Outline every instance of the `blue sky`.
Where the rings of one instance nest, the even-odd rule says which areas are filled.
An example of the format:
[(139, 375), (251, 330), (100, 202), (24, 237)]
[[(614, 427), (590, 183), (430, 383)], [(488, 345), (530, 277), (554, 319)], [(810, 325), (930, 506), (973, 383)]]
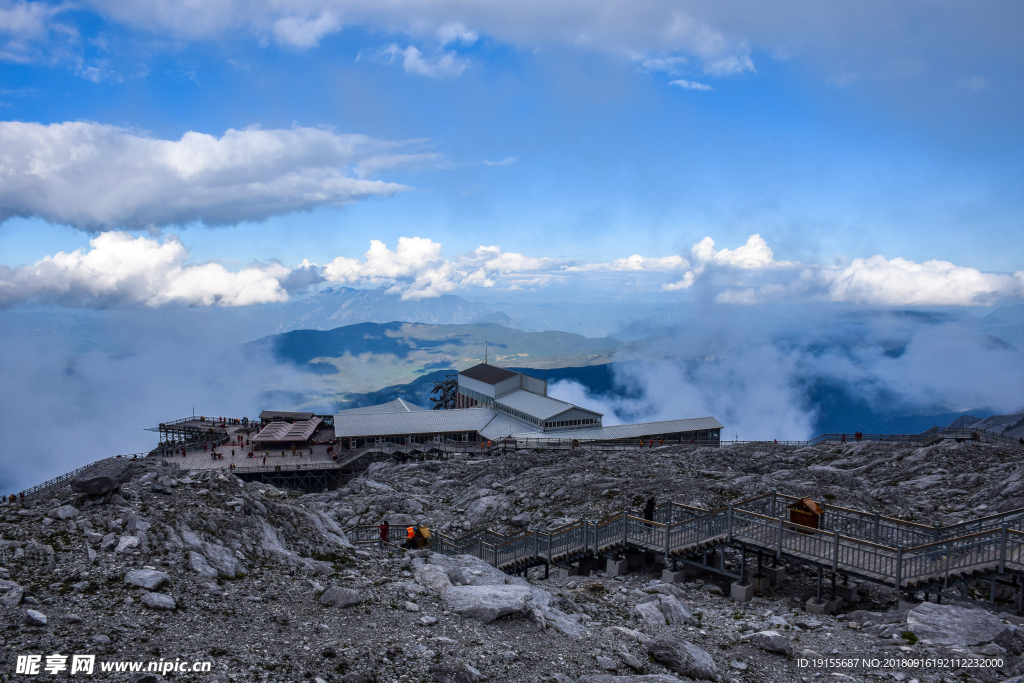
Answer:
[[(612, 292), (619, 273), (633, 290), (676, 299), (707, 295), (735, 304), (798, 298), (889, 305), (992, 305), (1024, 294), (1021, 254), (1022, 165), (1021, 42), (1011, 29), (1022, 20), (1020, 5), (992, 2), (979, 9), (951, 3), (737, 3), (729, 8), (702, 2), (388, 3), (318, 0), (284, 11), (272, 3), (206, 2), (200, 10), (143, 2), (129, 6), (96, 0), (73, 10), (57, 4), (3, 0), (0, 4), (0, 138), (7, 151), (0, 168), (0, 246), (0, 305), (52, 303), (92, 306), (195, 304), (253, 305), (297, 295), (284, 278), (307, 259), (312, 279), (358, 286), (392, 285), (401, 297), (528, 290), (541, 293), (556, 283), (583, 290), (598, 281)], [(388, 246), (374, 265), (363, 257), (373, 239)], [(144, 274), (132, 269), (143, 250), (154, 258)], [(348, 135), (368, 136), (361, 149), (344, 151)], [(190, 133), (209, 137), (196, 147), (176, 144)], [(715, 246), (700, 259), (694, 246), (710, 236)], [(506, 258), (466, 253), (495, 245)], [(58, 263), (44, 258), (78, 249), (79, 256)], [(232, 144), (216, 144), (228, 130), (244, 131)], [(107, 231), (125, 238), (89, 245)], [(399, 238), (421, 238), (401, 255)], [(277, 138), (255, 140), (253, 127)]]

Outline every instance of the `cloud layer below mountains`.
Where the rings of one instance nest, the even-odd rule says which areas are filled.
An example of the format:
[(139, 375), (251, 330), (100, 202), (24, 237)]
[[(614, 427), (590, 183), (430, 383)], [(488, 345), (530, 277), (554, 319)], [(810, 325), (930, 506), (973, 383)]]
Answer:
[(775, 301), (816, 301), (887, 306), (985, 306), (1024, 295), (1024, 270), (1013, 274), (988, 273), (938, 260), (917, 263), (899, 257), (888, 259), (880, 255), (854, 259), (846, 265), (820, 266), (777, 260), (765, 240), (755, 233), (740, 247), (716, 249), (710, 236), (693, 245), (690, 254), (647, 257), (637, 254), (603, 262), (557, 259), (503, 251), (499, 246), (483, 246), (452, 258), (445, 257), (440, 243), (421, 237), (401, 237), (395, 250), (375, 239), (362, 259), (340, 256), (321, 266), (305, 261), (294, 269), (275, 262), (230, 270), (218, 263), (189, 263), (187, 248), (175, 237), (161, 238), (106, 231), (91, 239), (90, 248), (58, 253), (27, 266), (0, 266), (0, 307), (46, 304), (93, 307), (171, 304), (241, 306), (288, 301), (291, 293), (327, 284), (380, 288), (407, 300), (430, 298), (461, 290), (494, 289), (510, 291), (539, 290), (551, 285), (590, 286), (595, 279), (629, 282), (634, 290), (689, 291), (692, 298), (742, 306)]

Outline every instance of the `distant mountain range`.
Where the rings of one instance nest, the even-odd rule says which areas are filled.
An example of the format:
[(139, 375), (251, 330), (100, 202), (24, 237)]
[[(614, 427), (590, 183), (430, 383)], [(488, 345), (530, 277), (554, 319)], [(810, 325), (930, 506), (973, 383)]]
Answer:
[(950, 428), (961, 429), (981, 429), (1016, 437), (1024, 437), (1024, 411), (1006, 415), (995, 415), (984, 418), (980, 418), (974, 415), (963, 415), (950, 424)]

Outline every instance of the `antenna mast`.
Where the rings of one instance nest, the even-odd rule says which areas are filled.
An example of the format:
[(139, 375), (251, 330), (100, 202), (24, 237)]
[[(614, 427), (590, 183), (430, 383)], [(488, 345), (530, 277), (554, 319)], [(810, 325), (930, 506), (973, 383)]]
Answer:
[(485, 364), (488, 364), (488, 342), (489, 341), (485, 340)]

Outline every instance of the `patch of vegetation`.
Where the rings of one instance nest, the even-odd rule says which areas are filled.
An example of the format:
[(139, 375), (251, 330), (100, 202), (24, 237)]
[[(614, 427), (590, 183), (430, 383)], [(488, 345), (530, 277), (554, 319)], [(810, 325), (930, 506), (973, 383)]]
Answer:
[(910, 645), (914, 645), (919, 641), (915, 634), (909, 631), (904, 631), (900, 637), (904, 640)]

